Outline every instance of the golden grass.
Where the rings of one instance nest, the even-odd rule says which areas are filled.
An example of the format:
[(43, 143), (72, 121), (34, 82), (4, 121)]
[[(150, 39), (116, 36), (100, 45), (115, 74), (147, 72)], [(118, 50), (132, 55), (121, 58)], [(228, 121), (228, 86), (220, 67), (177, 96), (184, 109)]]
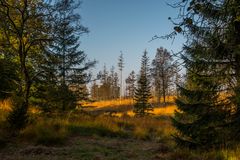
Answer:
[[(131, 106), (133, 106), (134, 102), (132, 99), (122, 99), (120, 102), (120, 99), (114, 99), (116, 100), (99, 101), (91, 103), (86, 103), (82, 106), (91, 108), (92, 110), (104, 108), (111, 107)], [(157, 115), (170, 115), (174, 113), (174, 110), (177, 108), (174, 106), (168, 106), (164, 108), (155, 108), (153, 112), (151, 112)], [(9, 99), (1, 101), (0, 102), (0, 110), (7, 112), (11, 111), (11, 100)], [(40, 110), (33, 106), (30, 106), (29, 111), (29, 112), (34, 114), (39, 113), (40, 113)], [(166, 96), (166, 101), (170, 103), (174, 102), (174, 96), (168, 96), (167, 98)], [(150, 102), (153, 103), (157, 101), (155, 97), (151, 99)], [(133, 116), (134, 115), (132, 111), (128, 111), (127, 114), (131, 116)], [(115, 116), (122, 116), (123, 113), (116, 113)], [(163, 101), (163, 98), (160, 100)]]
[[(129, 116), (134, 116), (133, 109), (134, 101), (131, 99), (122, 99), (121, 101), (118, 99), (114, 100), (102, 101), (99, 101), (91, 103), (87, 103), (83, 105), (84, 109), (87, 111), (99, 111), (102, 113), (106, 112), (107, 114), (109, 111), (114, 113), (110, 114), (114, 116), (120, 117), (127, 114)], [(150, 113), (152, 113), (155, 115), (162, 115), (169, 116), (173, 115), (173, 114), (177, 107), (174, 105), (175, 97), (176, 96), (169, 96), (167, 97), (166, 98), (166, 102), (171, 105), (155, 107), (154, 110)], [(151, 104), (155, 105), (157, 101), (156, 97), (153, 97), (150, 101)], [(160, 100), (163, 101), (163, 98)]]
[[(110, 107), (119, 106), (132, 105), (134, 104), (134, 100), (132, 99), (115, 99), (113, 100), (99, 101), (91, 103), (86, 103), (82, 106), (90, 106), (95, 108)], [(174, 103), (175, 97), (176, 96), (167, 96), (166, 98), (166, 102), (169, 103)], [(152, 97), (154, 98), (150, 99), (150, 103), (154, 103), (157, 102), (157, 98), (156, 97)], [(161, 98), (161, 103), (163, 100), (163, 98)]]
[[(177, 109), (176, 105), (168, 105), (170, 106), (154, 108), (153, 111), (149, 112), (152, 113), (153, 115), (162, 116), (172, 116)], [(135, 115), (132, 110), (130, 111), (129, 111), (126, 113), (130, 116), (134, 116)], [(116, 116), (121, 116), (124, 114), (122, 113), (117, 113)]]
[[(166, 96), (166, 97), (165, 101), (166, 99), (166, 103), (174, 103), (175, 101), (176, 96)], [(157, 102), (157, 97), (152, 97), (154, 98), (150, 99), (151, 104), (152, 103)], [(163, 98), (162, 96), (160, 100), (162, 103), (164, 99)]]
[[(67, 115), (53, 118), (54, 119), (41, 116), (35, 120), (33, 120), (37, 123), (29, 125), (22, 133), (26, 139), (30, 139), (34, 137), (38, 140), (35, 141), (43, 141), (44, 144), (46, 138), (46, 141), (55, 141), (55, 137), (61, 138), (65, 139), (64, 138), (73, 131), (68, 131), (69, 127), (73, 130), (77, 130), (77, 133), (80, 127), (81, 132), (94, 132), (93, 134), (107, 135), (111, 134), (122, 135), (129, 135), (132, 137), (139, 139), (161, 139), (161, 137), (166, 137), (163, 135), (168, 135), (174, 132), (174, 128), (173, 128), (169, 119), (160, 120), (156, 118), (152, 117), (134, 117), (134, 113), (132, 111), (133, 101), (130, 99), (124, 99), (120, 101), (118, 100), (104, 101), (87, 104), (93, 110), (109, 108), (116, 109), (117, 113), (113, 116), (107, 116), (99, 114), (98, 116), (94, 117), (88, 115), (78, 114), (71, 112)], [(173, 114), (176, 108), (174, 105), (170, 105), (170, 106), (154, 108), (153, 114), (158, 115), (169, 116)], [(11, 109), (10, 106), (10, 100), (0, 102), (0, 108), (7, 112)], [(29, 109), (29, 113), (36, 114), (40, 112), (34, 107), (30, 107)], [(130, 110), (121, 112), (118, 112), (118, 108), (124, 107), (128, 106)], [(170, 97), (166, 100), (173, 101), (174, 97)], [(59, 130), (54, 127), (60, 126)], [(56, 131), (56, 134), (51, 133)], [(56, 135), (59, 134), (59, 136)]]
[(132, 105), (134, 103), (132, 99), (125, 99), (119, 100), (121, 99), (116, 99), (114, 100), (98, 101), (97, 102), (89, 103), (84, 104), (83, 106), (90, 106), (95, 108), (99, 108), (113, 106), (128, 105)]
[[(108, 136), (112, 137), (127, 136), (134, 139), (148, 140), (159, 142), (171, 148), (172, 145), (175, 150), (174, 142), (171, 138), (171, 136), (175, 131), (174, 127), (172, 126), (171, 121), (168, 117), (172, 115), (176, 109), (176, 105), (169, 105), (164, 107), (160, 106), (154, 109), (153, 114), (160, 116), (157, 118), (153, 116), (139, 117), (134, 117), (132, 111), (127, 111), (128, 116), (124, 113), (116, 113), (117, 116), (107, 116), (103, 115), (93, 116), (82, 114), (72, 112), (66, 115), (62, 115), (58, 117), (52, 118), (41, 116), (34, 120), (34, 122), (22, 130), (20, 138), (27, 141), (47, 145), (66, 144), (68, 138), (75, 137), (72, 135), (89, 136)], [(192, 156), (190, 159), (216, 159), (218, 154), (228, 160), (236, 160), (240, 159), (240, 147), (233, 150), (224, 150), (201, 153), (189, 151), (180, 149), (166, 154), (164, 159), (187, 159)], [(132, 105), (132, 101), (128, 99), (121, 100), (121, 104), (119, 100), (95, 102), (87, 105), (91, 105), (93, 109), (97, 109), (107, 107), (111, 107), (113, 108), (117, 106)], [(9, 111), (10, 109), (10, 101), (8, 100), (0, 102), (0, 112)], [(167, 97), (167, 102), (174, 102), (174, 97)], [(39, 112), (32, 107), (30, 109), (30, 113), (37, 113)]]
[[(11, 111), (12, 110), (11, 106), (11, 102), (12, 103), (10, 99), (8, 99), (0, 101), (0, 112), (6, 112), (6, 113)], [(37, 108), (33, 106), (31, 106), (30, 105), (29, 110), (28, 112), (32, 114), (36, 114), (41, 112), (40, 109)]]
[[(154, 108), (153, 114), (160, 116), (157, 118), (153, 116), (139, 117), (134, 117), (133, 111), (128, 111), (127, 114), (132, 116), (126, 116), (126, 113), (116, 113), (117, 116), (107, 116), (103, 115), (93, 116), (82, 114), (72, 112), (67, 115), (62, 115), (59, 117), (52, 118), (41, 116), (34, 120), (34, 122), (25, 128), (21, 133), (21, 138), (25, 140), (41, 144), (47, 145), (64, 144), (67, 142), (66, 140), (74, 135), (87, 136), (107, 136), (114, 137), (127, 136), (130, 138), (145, 140), (151, 140), (162, 143), (168, 146), (174, 146), (174, 142), (171, 138), (171, 134), (175, 133), (175, 130), (171, 123), (169, 116), (173, 115), (173, 114), (176, 109), (176, 105), (170, 105), (163, 107), (164, 106)], [(179, 153), (175, 151), (166, 156), (171, 156), (170, 160), (171, 159), (177, 159), (180, 157), (189, 157), (190, 155), (206, 157), (202, 159), (216, 159), (208, 157), (216, 157), (217, 154), (223, 155), (224, 158), (230, 160), (236, 160), (240, 159), (240, 148), (236, 148), (235, 150), (222, 150), (218, 152), (197, 153), (197, 154), (187, 151), (179, 150)], [(109, 101), (96, 102), (92, 103), (93, 109), (103, 108), (107, 106), (112, 107), (128, 105), (131, 105), (131, 100), (125, 98), (121, 103), (117, 100)], [(0, 103), (0, 110), (10, 110), (10, 101), (4, 101)], [(38, 113), (38, 111), (31, 108), (31, 113)], [(173, 102), (174, 97), (169, 97), (168, 101)]]
[(155, 114), (156, 115), (169, 115), (169, 116), (174, 114), (175, 110), (177, 110), (177, 109), (176, 105), (169, 105), (169, 106), (158, 108), (154, 108), (154, 109), (151, 113)]
[(157, 119), (153, 117), (114, 117), (101, 115), (96, 117), (94, 117), (87, 115), (81, 115), (73, 113), (71, 116), (58, 117), (54, 118), (40, 117), (35, 120), (35, 122), (25, 128), (21, 133), (22, 137), (26, 140), (34, 141), (38, 143), (46, 144), (59, 143), (56, 141), (64, 141), (68, 137), (75, 135), (93, 136), (95, 135), (99, 136), (122, 137), (126, 137), (140, 139), (149, 139), (157, 141), (163, 141), (169, 139), (170, 135), (175, 131), (171, 124), (170, 119)]
[[(164, 135), (169, 135), (173, 133), (174, 129), (171, 124), (171, 120), (159, 120), (153, 117), (134, 117), (134, 114), (132, 110), (133, 102), (133, 100), (129, 99), (125, 99), (121, 100), (117, 100), (103, 101), (87, 104), (84, 106), (88, 106), (91, 108), (90, 111), (93, 110), (106, 109), (106, 112), (110, 107), (114, 112), (114, 108), (116, 112), (111, 115), (115, 117), (103, 116), (99, 116), (95, 118), (93, 123), (95, 123), (100, 124), (111, 130), (118, 131), (123, 130), (117, 125), (116, 127), (116, 124), (126, 124), (131, 126), (135, 126), (132, 128), (134, 128), (132, 132), (133, 137), (137, 138), (138, 139), (145, 139), (152, 136), (150, 132), (152, 132), (153, 131), (156, 137), (154, 138), (159, 139)], [(172, 105), (162, 106), (154, 108), (154, 109), (151, 113), (158, 116), (164, 116), (168, 117), (173, 115), (177, 108), (174, 104)], [(165, 99), (169, 103), (173, 103), (175, 98), (174, 96), (170, 96)], [(129, 106), (129, 110), (123, 112), (119, 111), (119, 108), (123, 107), (127, 107), (125, 106)], [(151, 99), (150, 102), (155, 103), (156, 103), (156, 99)], [(86, 120), (80, 120), (83, 122)]]
[(7, 100), (0, 101), (0, 110), (6, 111), (10, 111), (11, 109), (11, 103), (10, 99), (5, 99)]

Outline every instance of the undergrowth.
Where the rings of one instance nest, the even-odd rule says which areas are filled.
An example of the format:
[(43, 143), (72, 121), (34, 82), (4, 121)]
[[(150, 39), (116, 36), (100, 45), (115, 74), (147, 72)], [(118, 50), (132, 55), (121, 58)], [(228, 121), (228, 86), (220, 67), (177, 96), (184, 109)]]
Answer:
[[(174, 141), (172, 140), (171, 136), (175, 131), (172, 125), (168, 112), (172, 112), (173, 108), (170, 107), (169, 110), (163, 109), (159, 109), (160, 113), (163, 111), (168, 113), (148, 117), (132, 117), (125, 114), (120, 117), (117, 116), (101, 115), (94, 116), (77, 112), (71, 112), (67, 114), (46, 115), (38, 113), (32, 114), (30, 124), (22, 131), (18, 137), (20, 141), (24, 141), (36, 145), (54, 146), (59, 145), (67, 145), (69, 141), (72, 137), (84, 136), (91, 137), (98, 137), (115, 138), (120, 140), (131, 139), (137, 141), (148, 141), (161, 144), (166, 147), (161, 147), (159, 153), (157, 153), (156, 158), (161, 159), (173, 160), (177, 159), (196, 160), (236, 160), (240, 159), (240, 148), (232, 149), (223, 149), (214, 151), (200, 151), (196, 150), (194, 151), (181, 148), (175, 145)], [(4, 136), (8, 133), (4, 132), (5, 119), (7, 114), (6, 110), (0, 109), (0, 149), (5, 147), (7, 143)]]
[(160, 121), (155, 118), (148, 117), (144, 118), (126, 117), (114, 117), (106, 116), (90, 117), (92, 116), (82, 114), (77, 117), (75, 114), (70, 117), (54, 118), (39, 118), (21, 132), (21, 137), (26, 140), (30, 140), (38, 144), (50, 145), (55, 144), (63, 144), (67, 139), (67, 137), (74, 136), (94, 136), (92, 135), (101, 136), (111, 137), (128, 138), (134, 138), (144, 140), (149, 140), (158, 141), (166, 137), (174, 131), (169, 121)]

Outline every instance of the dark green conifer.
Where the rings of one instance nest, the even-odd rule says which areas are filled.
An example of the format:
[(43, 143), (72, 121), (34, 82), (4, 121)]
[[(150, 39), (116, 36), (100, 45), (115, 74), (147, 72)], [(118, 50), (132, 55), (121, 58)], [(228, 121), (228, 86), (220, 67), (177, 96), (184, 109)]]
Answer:
[(240, 59), (238, 47), (240, 43), (239, 38), (240, 34), (239, 11), (240, 2), (236, 0), (224, 1), (200, 1), (191, 0), (179, 2), (179, 6), (185, 6), (188, 12), (181, 12), (182, 21), (174, 28), (176, 33), (183, 33), (188, 39), (184, 48), (185, 52), (182, 56), (187, 70), (187, 81), (183, 86), (179, 86), (180, 95), (176, 101), (179, 110), (177, 111), (173, 119), (173, 123), (179, 132), (174, 136), (176, 141), (179, 145), (198, 148), (218, 148), (231, 145), (233, 141), (238, 139), (239, 131), (239, 105), (239, 94), (238, 90), (240, 85)]
[(40, 95), (38, 92), (39, 104), (44, 110), (59, 109), (63, 111), (75, 108), (78, 102), (86, 100), (88, 96), (85, 85), (91, 80), (91, 74), (87, 71), (95, 65), (95, 61), (89, 61), (86, 54), (79, 49), (80, 45), (80, 36), (85, 33), (88, 33), (88, 29), (80, 24), (80, 15), (76, 11), (80, 6), (79, 1), (69, 0), (62, 0), (56, 1), (52, 8), (52, 32), (50, 35), (52, 41), (50, 45), (46, 47), (46, 60), (42, 66), (45, 72), (40, 79), (41, 82), (39, 87)]
[[(224, 135), (228, 132), (223, 127), (226, 123), (226, 118), (229, 113), (226, 108), (227, 104), (224, 104), (219, 98), (219, 92), (220, 86), (217, 79), (213, 77), (202, 76), (201, 74), (204, 74), (206, 70), (202, 71), (192, 71), (187, 72), (187, 80), (183, 86), (177, 86), (180, 92), (180, 96), (176, 100), (176, 104), (178, 108), (173, 119), (173, 124), (176, 128), (178, 130), (178, 134), (174, 135), (174, 139), (175, 139), (178, 145), (183, 146), (190, 148), (203, 148), (207, 149), (219, 147), (225, 145), (229, 138)], [(188, 65), (191, 68), (200, 67), (196, 63), (192, 63), (192, 66)], [(193, 61), (196, 62), (197, 60)]]
[(152, 111), (153, 109), (152, 105), (149, 102), (150, 97), (151, 99), (151, 93), (150, 76), (150, 72), (149, 57), (147, 56), (147, 52), (145, 49), (141, 62), (141, 68), (139, 77), (137, 83), (137, 87), (135, 91), (134, 100), (136, 101), (134, 105), (134, 110), (133, 110), (137, 117), (138, 116), (143, 116), (149, 114), (149, 111)]

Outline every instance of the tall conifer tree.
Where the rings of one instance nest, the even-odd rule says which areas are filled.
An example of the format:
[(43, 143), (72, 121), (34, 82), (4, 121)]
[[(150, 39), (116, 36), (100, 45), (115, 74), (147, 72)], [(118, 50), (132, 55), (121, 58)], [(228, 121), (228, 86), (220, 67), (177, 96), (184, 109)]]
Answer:
[(239, 108), (240, 64), (240, 49), (236, 46), (239, 46), (240, 24), (239, 16), (240, 14), (240, 1), (236, 0), (216, 1), (209, 1), (211, 0), (201, 1), (190, 0), (180, 2), (178, 6), (183, 6), (187, 8), (187, 12), (182, 10), (181, 14), (182, 20), (178, 25), (174, 27), (176, 33), (183, 33), (188, 39), (188, 43), (186, 43), (184, 48), (185, 52), (182, 56), (187, 70), (187, 81), (185, 85), (179, 86), (180, 92), (180, 96), (176, 101), (179, 111), (177, 111), (173, 120), (173, 124), (180, 133), (174, 136), (178, 144), (190, 147), (207, 148), (215, 148), (230, 145), (232, 139), (237, 140), (239, 133)]
[(87, 72), (90, 68), (94, 66), (95, 61), (89, 61), (85, 53), (79, 49), (80, 45), (80, 36), (85, 33), (88, 33), (88, 29), (80, 24), (80, 15), (76, 13), (76, 9), (78, 9), (80, 5), (80, 1), (68, 0), (61, 0), (56, 2), (53, 6), (52, 18), (53, 18), (52, 28), (52, 32), (51, 36), (53, 40), (51, 44), (48, 48), (48, 51), (53, 58), (50, 65), (49, 63), (48, 69), (51, 68), (56, 78), (56, 82), (57, 88), (52, 90), (54, 94), (57, 90), (57, 94), (54, 95), (50, 94), (53, 98), (55, 95), (55, 98), (51, 100), (64, 111), (64, 110), (75, 107), (77, 101), (85, 100), (88, 96), (86, 89), (86, 83), (90, 81), (92, 75)]
[(147, 51), (145, 50), (142, 57), (141, 64), (141, 68), (139, 77), (137, 83), (137, 89), (136, 87), (134, 98), (136, 102), (134, 105), (134, 110), (133, 110), (137, 117), (138, 116), (142, 116), (146, 115), (151, 111), (153, 110), (152, 106), (149, 102), (150, 97), (151, 99), (151, 94), (150, 69), (149, 58), (147, 55)]

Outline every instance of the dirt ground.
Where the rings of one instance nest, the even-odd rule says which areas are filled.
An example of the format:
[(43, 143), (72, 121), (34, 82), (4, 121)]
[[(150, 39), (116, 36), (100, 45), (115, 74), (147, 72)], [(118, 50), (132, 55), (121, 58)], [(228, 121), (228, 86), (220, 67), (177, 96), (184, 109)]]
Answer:
[(133, 139), (124, 139), (114, 138), (100, 137), (95, 136), (91, 137), (74, 137), (69, 140), (65, 145), (57, 146), (35, 146), (35, 145), (18, 142), (17, 144), (10, 144), (5, 148), (0, 150), (0, 159), (3, 160), (148, 160), (167, 159), (166, 157), (171, 151), (171, 149), (163, 144), (150, 141), (146, 141)]

